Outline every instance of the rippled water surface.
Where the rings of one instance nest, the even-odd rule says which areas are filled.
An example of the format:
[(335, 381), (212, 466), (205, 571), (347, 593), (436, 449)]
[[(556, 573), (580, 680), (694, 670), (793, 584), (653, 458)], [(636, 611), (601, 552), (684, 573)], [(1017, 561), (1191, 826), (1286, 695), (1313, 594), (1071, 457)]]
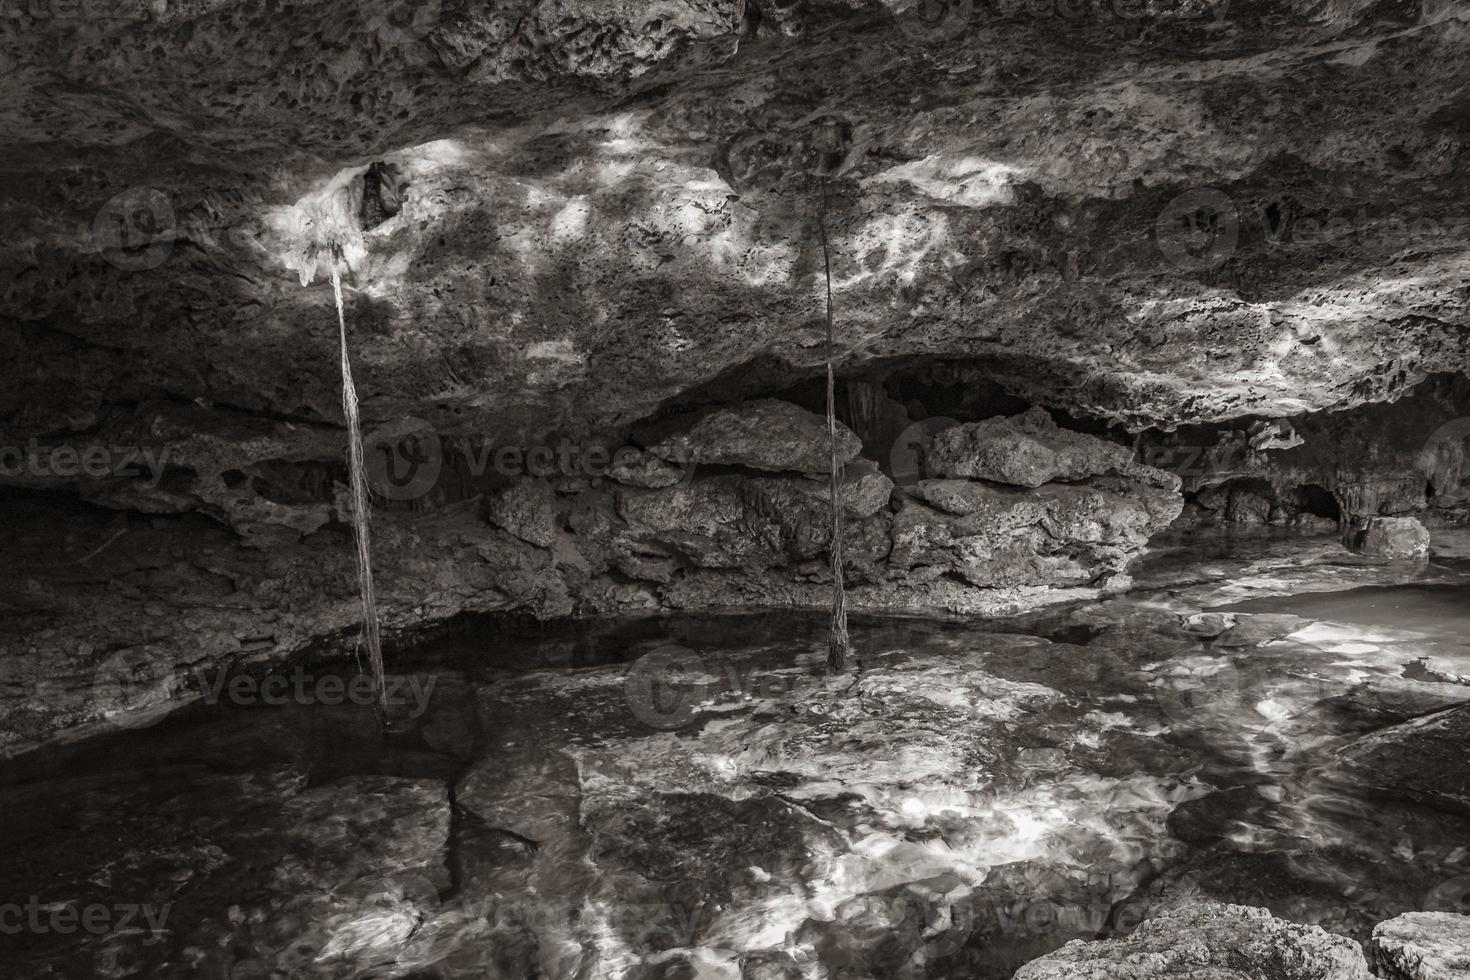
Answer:
[[(1406, 683), (1402, 668), (1422, 655), (1469, 672), (1470, 587), (1456, 566), (1389, 568), (1319, 561), (1287, 544), (1225, 545), (1191, 553), (1160, 551), (1133, 596), (993, 622), (854, 616), (853, 635), (863, 669), (840, 679), (822, 676), (824, 616), (758, 614), (550, 626), (481, 622), (438, 637), (389, 663), (405, 681), (393, 728), (384, 734), (370, 708), (298, 697), (278, 705), (198, 705), (158, 724), (12, 762), (0, 776), (0, 902), (39, 909), (30, 928), (0, 936), (1, 976), (358, 977), (1000, 977), (1065, 941), (1124, 932), (1153, 910), (1206, 898), (1249, 904), (1362, 939), (1374, 923), (1410, 908), (1461, 906), (1470, 890), (1470, 820), (1386, 795), (1342, 778), (1334, 753), (1365, 734), (1470, 697), (1470, 687)], [(98, 928), (60, 929), (55, 911), (93, 909)]]

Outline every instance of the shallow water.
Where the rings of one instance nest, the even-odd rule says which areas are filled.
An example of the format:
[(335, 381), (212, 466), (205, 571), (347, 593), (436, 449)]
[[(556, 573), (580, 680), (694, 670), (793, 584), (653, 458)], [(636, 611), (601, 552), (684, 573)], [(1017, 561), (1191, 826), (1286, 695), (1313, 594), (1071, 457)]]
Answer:
[[(390, 659), (389, 670), (406, 677), (392, 730), (385, 735), (368, 705), (323, 703), (327, 671), (313, 670), (282, 704), (237, 697), (184, 711), (159, 724), (13, 762), (0, 771), (0, 905), (34, 910), (25, 929), (0, 935), (0, 975), (20, 977), (809, 977), (826, 976), (999, 977), (1067, 940), (1117, 934), (1153, 911), (1204, 898), (1256, 905), (1362, 939), (1374, 923), (1411, 908), (1462, 908), (1470, 889), (1470, 818), (1379, 795), (1341, 779), (1332, 754), (1349, 741), (1459, 696), (1452, 687), (1405, 688), (1398, 675), (1416, 656), (1453, 654), (1470, 591), (1457, 568), (1404, 571), (1307, 563), (1275, 543), (1276, 552), (1219, 546), (1195, 558), (1199, 587), (1155, 591), (993, 623), (854, 616), (851, 627), (863, 670), (842, 679), (821, 676), (825, 616), (763, 614), (550, 625), (473, 622)], [(1313, 593), (1346, 577), (1375, 586)], [(67, 908), (99, 927), (63, 929)]]

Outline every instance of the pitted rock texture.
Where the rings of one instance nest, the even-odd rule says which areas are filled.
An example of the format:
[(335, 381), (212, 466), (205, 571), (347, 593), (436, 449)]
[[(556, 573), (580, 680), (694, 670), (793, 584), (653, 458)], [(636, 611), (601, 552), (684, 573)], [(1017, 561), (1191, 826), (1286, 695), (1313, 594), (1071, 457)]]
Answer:
[(1120, 471), (1132, 465), (1132, 455), (1127, 448), (1085, 435), (1060, 430), (1048, 412), (1039, 406), (1013, 418), (998, 418), (949, 428), (932, 438), (924, 464), (931, 477), (975, 479), (1034, 488), (1049, 482), (1073, 482), (1112, 471)]
[(1200, 904), (1165, 912), (1147, 920), (1125, 939), (1089, 943), (1078, 940), (1019, 969), (1014, 980), (1161, 980), (1166, 977), (1193, 980), (1260, 980), (1266, 976), (1279, 980), (1372, 980), (1359, 944), (1315, 926), (1306, 926), (1274, 918), (1266, 909), (1227, 905)]
[[(687, 430), (665, 437), (649, 448), (651, 453), (663, 459), (688, 464), (730, 465), (775, 472), (828, 473), (832, 470), (828, 428), (825, 419), (783, 400), (765, 399), (719, 409), (696, 420)], [(837, 458), (842, 465), (852, 461), (861, 451), (861, 442), (846, 425), (836, 423)]]
[(1459, 980), (1470, 975), (1470, 915), (1444, 912), (1410, 912), (1380, 924), (1372, 932), (1372, 950), (1375, 964), (1387, 980)]
[[(1458, 95), (1470, 77), (1470, 44), (1411, 3), (1146, 2), (1126, 16), (1101, 3), (1077, 17), (1042, 17), (1025, 5), (977, 3), (936, 31), (878, 0), (683, 0), (659, 6), (519, 0), (505, 7), (446, 0), (383, 16), (381, 6), (216, 1), (124, 6), (135, 17), (51, 16), (34, 4), (5, 19), (4, 124), (13, 141), (1, 204), (12, 232), (0, 252), (8, 363), (45, 367), (6, 376), (5, 435), (82, 431), (160, 395), (318, 423), (338, 421), (330, 290), (296, 279), (317, 235), (355, 243), (346, 299), (368, 421), (417, 414), (453, 433), (490, 429), (521, 439), (546, 429), (642, 418), (699, 385), (746, 371), (769, 387), (813, 373), (822, 360), (825, 276), (815, 221), (825, 192), (841, 370), (916, 354), (969, 357), (1030, 400), (1143, 427), (1348, 407), (1393, 398), (1433, 371), (1463, 370), (1464, 133)], [(366, 175), (379, 162), (397, 169), (388, 193)], [(321, 212), (343, 226), (308, 231), (305, 218)]]

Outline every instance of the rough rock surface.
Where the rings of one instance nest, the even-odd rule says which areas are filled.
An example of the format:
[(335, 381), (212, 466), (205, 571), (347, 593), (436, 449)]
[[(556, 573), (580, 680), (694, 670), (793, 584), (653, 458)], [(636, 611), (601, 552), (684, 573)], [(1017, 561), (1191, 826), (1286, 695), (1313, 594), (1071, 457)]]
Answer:
[(1112, 471), (1121, 471), (1133, 465), (1132, 454), (1124, 447), (1082, 434), (1060, 430), (1046, 410), (1037, 406), (1022, 415), (951, 427), (932, 438), (924, 465), (931, 477), (968, 478), (1032, 488), (1054, 481), (1073, 482)]
[(1372, 949), (1375, 964), (1382, 975), (1390, 980), (1459, 980), (1470, 975), (1470, 915), (1442, 912), (1410, 912), (1380, 924), (1373, 930)]
[[(466, 613), (524, 609), (539, 617), (748, 606), (812, 607), (830, 602), (828, 481), (781, 470), (821, 469), (824, 421), (789, 403), (770, 400), (704, 415), (669, 455), (687, 451), (711, 466), (649, 466), (652, 455), (622, 454), (623, 467), (550, 478), (482, 473), (441, 444), (436, 481), (374, 512), (379, 605), (390, 634)], [(79, 734), (98, 722), (200, 696), (185, 678), (192, 665), (282, 659), (323, 643), (349, 648), (359, 616), (344, 511), (304, 501), (300, 488), (333, 483), (340, 474), (277, 461), (240, 480), (202, 450), (189, 458), (216, 475), (218, 516), (238, 533), (173, 510), (162, 484), (150, 492), (162, 513), (149, 520), (117, 520), (100, 508), (63, 507), (45, 496), (8, 512), (23, 530), (0, 541), (22, 573), (1, 596), (15, 608), (15, 627), (0, 643), (19, 683), (0, 692), (16, 699), (0, 744), (17, 749), (63, 729)], [(1127, 585), (1126, 567), (1179, 511), (1170, 475), (1129, 463), (1125, 473), (1030, 488), (1007, 488), (975, 481), (939, 481), (971, 509), (955, 516), (910, 500), (892, 514), (893, 482), (874, 460), (853, 458), (844, 471), (845, 553), (852, 607), (1010, 613), (1042, 603), (1087, 597)], [(1038, 452), (1056, 444), (1103, 459), (1116, 444), (1051, 427), (1032, 434)], [(58, 562), (48, 524), (69, 525), (79, 563)], [(257, 444), (264, 459), (279, 451), (279, 443), (263, 437)], [(455, 503), (420, 510), (421, 501), (451, 497)], [(858, 438), (844, 429), (848, 455), (858, 451)]]
[(543, 480), (523, 480), (510, 488), (494, 495), (487, 501), (486, 516), (491, 523), (511, 533), (521, 540), (543, 548), (550, 548), (556, 539), (556, 520), (555, 499), (551, 486)]
[(1425, 558), (1429, 552), (1430, 534), (1419, 521), (1411, 517), (1370, 517), (1360, 531), (1350, 531), (1350, 548), (1367, 556), (1391, 559)]
[[(683, 463), (729, 465), (769, 471), (792, 471), (804, 473), (826, 473), (830, 471), (829, 436), (825, 419), (788, 402), (775, 399), (763, 399), (716, 410), (695, 420), (688, 430), (660, 440), (649, 449), (654, 455)], [(855, 459), (861, 449), (860, 440), (845, 425), (838, 423), (838, 455), (843, 464)]]
[(1201, 904), (1165, 912), (1141, 924), (1126, 939), (1087, 943), (1078, 940), (1019, 969), (1014, 980), (1155, 980), (1174, 977), (1200, 980), (1369, 980), (1372, 976), (1358, 944), (1315, 927), (1274, 919), (1266, 909), (1237, 906)]

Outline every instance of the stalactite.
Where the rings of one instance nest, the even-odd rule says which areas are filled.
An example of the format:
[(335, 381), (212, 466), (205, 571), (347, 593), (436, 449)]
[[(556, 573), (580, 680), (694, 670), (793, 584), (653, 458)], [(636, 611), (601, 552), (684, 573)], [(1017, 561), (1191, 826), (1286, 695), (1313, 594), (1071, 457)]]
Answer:
[(835, 350), (830, 255), (825, 221), (826, 211), (826, 180), (821, 183), (820, 206), (818, 218), (823, 254), (826, 283), (826, 407), (829, 438), (829, 486), (832, 534), (830, 547), (833, 599), (827, 664), (830, 671), (839, 672), (846, 670), (852, 650), (847, 623), (845, 591), (843, 573), (843, 521), (841, 489), (843, 473), (836, 431), (834, 364)]
[(364, 629), (376, 698), (383, 721), (387, 720), (387, 706), (381, 645), (381, 634), (374, 587), (371, 552), (369, 498), (364, 461), (364, 451), (357, 394), (352, 376), (339, 271), (334, 264), (331, 275), (339, 323), (342, 400), (349, 433), (349, 475), (356, 549), (356, 565)]

